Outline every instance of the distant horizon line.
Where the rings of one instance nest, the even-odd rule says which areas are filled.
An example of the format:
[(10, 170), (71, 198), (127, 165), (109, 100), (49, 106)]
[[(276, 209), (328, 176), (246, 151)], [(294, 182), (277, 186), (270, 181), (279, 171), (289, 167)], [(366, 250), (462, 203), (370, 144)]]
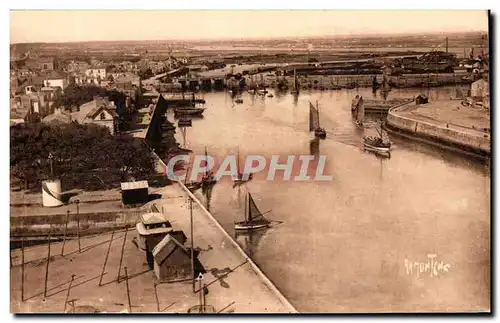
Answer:
[(70, 40), (60, 41), (44, 41), (22, 42), (11, 42), (10, 45), (39, 44), (56, 44), (73, 43), (118, 42), (166, 42), (171, 41), (184, 42), (197, 41), (201, 42), (218, 41), (228, 41), (233, 40), (247, 41), (251, 40), (256, 41), (287, 40), (296, 39), (303, 40), (307, 39), (357, 37), (367, 37), (402, 36), (437, 35), (441, 34), (445, 36), (453, 34), (462, 34), (485, 33), (489, 36), (489, 30), (470, 30), (466, 31), (460, 30), (454, 31), (437, 31), (433, 32), (429, 31), (416, 32), (374, 33), (357, 33), (353, 34), (345, 33), (332, 35), (332, 34), (301, 36), (264, 37), (259, 36), (237, 37), (230, 36), (226, 37), (208, 38), (175, 38), (153, 39), (135, 39), (113, 40), (78, 40), (74, 41)]

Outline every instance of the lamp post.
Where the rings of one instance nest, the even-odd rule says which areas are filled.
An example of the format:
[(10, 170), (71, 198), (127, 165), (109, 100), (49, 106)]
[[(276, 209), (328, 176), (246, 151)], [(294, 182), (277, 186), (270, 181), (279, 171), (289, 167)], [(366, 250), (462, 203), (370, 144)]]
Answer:
[(50, 177), (53, 178), (53, 157), (52, 153), (49, 153), (48, 158), (50, 166)]

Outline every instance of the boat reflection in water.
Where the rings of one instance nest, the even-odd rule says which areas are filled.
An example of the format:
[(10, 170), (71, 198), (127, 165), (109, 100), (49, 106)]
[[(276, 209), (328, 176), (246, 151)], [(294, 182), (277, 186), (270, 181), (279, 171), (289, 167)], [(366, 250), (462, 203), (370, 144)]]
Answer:
[(309, 145), (310, 156), (311, 155), (317, 157), (319, 156), (320, 152), (320, 139), (317, 137), (313, 138), (315, 139), (310, 140)]
[(262, 239), (266, 234), (268, 230), (267, 228), (256, 230), (249, 230), (245, 231), (235, 230), (235, 239), (245, 252), (247, 256), (252, 257), (257, 253), (259, 244)]

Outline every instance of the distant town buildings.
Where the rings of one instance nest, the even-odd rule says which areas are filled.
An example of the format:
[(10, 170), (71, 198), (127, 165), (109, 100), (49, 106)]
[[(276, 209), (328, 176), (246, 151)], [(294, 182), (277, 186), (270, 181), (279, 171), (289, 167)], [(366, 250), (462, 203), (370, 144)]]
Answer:
[(63, 90), (66, 88), (69, 83), (67, 75), (62, 74), (61, 72), (51, 71), (51, 72), (45, 75), (44, 77), (43, 86), (46, 87), (59, 87)]
[(92, 84), (100, 84), (102, 80), (106, 80), (106, 69), (104, 68), (93, 68), (91, 69), (87, 69), (85, 72), (86, 79), (87, 83)]

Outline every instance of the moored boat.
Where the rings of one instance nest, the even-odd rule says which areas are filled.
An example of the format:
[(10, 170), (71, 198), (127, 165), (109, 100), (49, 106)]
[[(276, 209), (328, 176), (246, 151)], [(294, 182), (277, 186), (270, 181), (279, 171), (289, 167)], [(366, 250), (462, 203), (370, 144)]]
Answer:
[(319, 111), (318, 109), (319, 107), (318, 102), (316, 107), (315, 108), (311, 102), (310, 103), (310, 107), (309, 126), (309, 130), (310, 132), (314, 132), (315, 137), (322, 139), (326, 139), (326, 131), (325, 129), (320, 127), (319, 115)]
[(383, 135), (383, 130), (381, 126), (379, 131), (378, 127), (377, 129), (376, 129), (379, 136), (374, 136), (376, 137), (370, 136), (364, 136), (363, 141), (364, 149), (367, 150), (382, 153), (389, 153), (391, 148), (391, 142), (388, 140), (384, 140)]
[[(209, 172), (208, 169), (203, 176), (202, 179), (201, 184), (202, 182), (202, 186), (205, 189), (214, 185), (218, 182), (217, 181), (214, 176), (213, 172)], [(205, 158), (207, 165), (208, 163), (208, 156), (206, 146), (205, 148)]]
[(198, 108), (194, 107), (182, 108), (178, 107), (180, 108), (174, 108), (174, 114), (178, 116), (201, 116), (205, 110), (205, 108)]
[(236, 164), (238, 172), (237, 177), (236, 179), (233, 179), (233, 188), (239, 185), (241, 185), (249, 181), (253, 178), (253, 174), (252, 173), (248, 174), (244, 174), (244, 173), (240, 171), (239, 162), (239, 148), (238, 150)]
[(269, 227), (272, 223), (264, 217), (263, 213), (259, 210), (252, 197), (249, 192), (245, 197), (245, 220), (243, 221), (235, 222), (235, 230), (242, 231), (254, 230)]

